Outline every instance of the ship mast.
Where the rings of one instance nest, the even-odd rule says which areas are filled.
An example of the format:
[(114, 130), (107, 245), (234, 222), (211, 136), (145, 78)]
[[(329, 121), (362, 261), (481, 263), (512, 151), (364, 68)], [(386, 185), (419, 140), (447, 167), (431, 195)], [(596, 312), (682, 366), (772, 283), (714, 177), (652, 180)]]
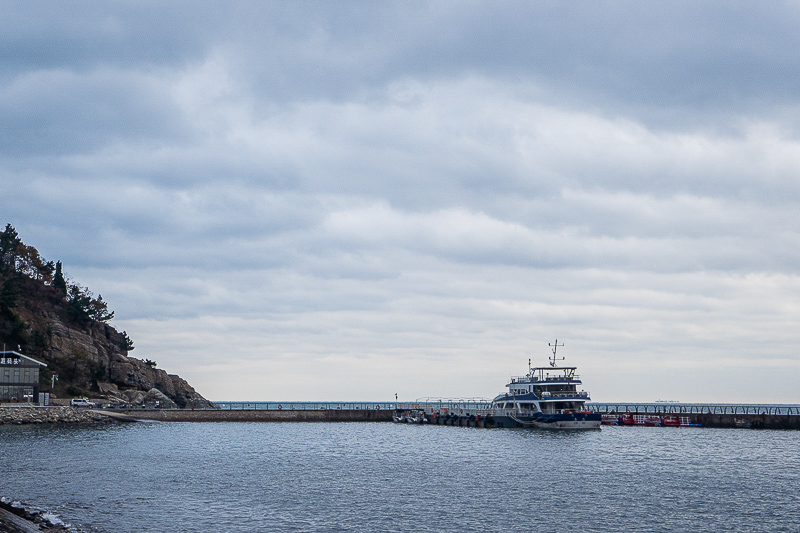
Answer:
[(556, 361), (566, 359), (562, 356), (559, 360), (556, 356), (558, 346), (564, 347), (564, 343), (558, 345), (557, 338), (554, 343), (548, 343), (548, 346), (552, 347), (552, 354), (553, 354), (551, 358), (549, 358), (551, 367), (556, 367)]

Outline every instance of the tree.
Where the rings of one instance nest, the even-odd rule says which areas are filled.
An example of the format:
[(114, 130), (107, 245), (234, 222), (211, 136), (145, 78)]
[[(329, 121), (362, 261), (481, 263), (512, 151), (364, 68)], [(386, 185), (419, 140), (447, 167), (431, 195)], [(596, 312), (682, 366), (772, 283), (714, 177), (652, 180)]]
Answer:
[(53, 277), (53, 287), (60, 291), (65, 297), (67, 294), (67, 284), (62, 271), (62, 265), (61, 261), (57, 261), (55, 267), (55, 273)]
[(132, 340), (124, 330), (121, 334), (122, 338), (120, 344), (121, 348), (126, 351), (130, 351), (134, 350), (134, 344)]
[(107, 303), (102, 299), (102, 295), (98, 295), (98, 298), (90, 300), (89, 316), (93, 319), (102, 322), (107, 322), (114, 317), (114, 311), (109, 312)]
[(89, 311), (91, 301), (91, 297), (87, 289), (75, 284), (71, 284), (68, 288), (68, 292), (67, 311), (69, 316), (77, 322), (87, 322), (90, 320)]
[(20, 292), (19, 284), (16, 278), (12, 275), (5, 280), (2, 285), (2, 289), (0, 289), (0, 304), (3, 308), (8, 309), (16, 307), (16, 302)]
[(20, 242), (17, 248), (16, 267), (17, 271), (33, 279), (50, 282), (53, 274), (53, 263), (44, 261), (35, 247), (26, 245)]
[(97, 299), (93, 298), (91, 293), (88, 289), (76, 284), (71, 284), (68, 288), (68, 299), (67, 306), (68, 314), (74, 319), (79, 322), (85, 322), (91, 320), (102, 322), (106, 322), (110, 320), (114, 317), (114, 311), (109, 312), (107, 303), (102, 298), (100, 294)]
[(4, 231), (0, 235), (0, 268), (4, 273), (14, 269), (16, 264), (18, 249), (22, 242), (13, 226), (8, 222)]

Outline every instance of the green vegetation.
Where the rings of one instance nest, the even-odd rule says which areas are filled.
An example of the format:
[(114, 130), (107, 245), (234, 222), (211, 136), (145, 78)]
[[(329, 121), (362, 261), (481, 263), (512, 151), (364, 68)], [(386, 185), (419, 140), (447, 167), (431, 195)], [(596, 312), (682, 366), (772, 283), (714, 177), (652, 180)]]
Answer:
[(121, 332), (122, 339), (120, 345), (123, 350), (128, 352), (134, 350), (134, 346), (133, 342), (128, 335), (126, 331)]
[(66, 296), (67, 292), (67, 284), (62, 272), (62, 264), (60, 260), (56, 264), (55, 274), (54, 274), (52, 286), (64, 295)]

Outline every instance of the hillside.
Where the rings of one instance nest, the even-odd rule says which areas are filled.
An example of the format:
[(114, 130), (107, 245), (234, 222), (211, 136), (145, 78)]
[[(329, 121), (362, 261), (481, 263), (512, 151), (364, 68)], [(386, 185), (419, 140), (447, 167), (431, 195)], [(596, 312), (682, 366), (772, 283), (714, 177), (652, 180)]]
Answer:
[(96, 299), (89, 290), (67, 280), (61, 270), (61, 264), (43, 260), (36, 249), (23, 243), (10, 223), (0, 235), (0, 341), (6, 350), (14, 350), (48, 364), (40, 376), (40, 392), (49, 392), (59, 398), (85, 396), (134, 403), (159, 401), (165, 408), (170, 406), (203, 408), (213, 406), (180, 377), (158, 369), (153, 361), (136, 359), (128, 354), (135, 347), (125, 331), (120, 333), (108, 323), (114, 315), (100, 295)]

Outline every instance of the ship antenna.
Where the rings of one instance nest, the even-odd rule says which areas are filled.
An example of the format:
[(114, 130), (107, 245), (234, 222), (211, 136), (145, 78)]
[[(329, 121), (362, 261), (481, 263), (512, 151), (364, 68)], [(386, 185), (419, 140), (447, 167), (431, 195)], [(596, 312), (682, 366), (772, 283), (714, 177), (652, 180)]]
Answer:
[(556, 357), (557, 349), (560, 345), (562, 347), (565, 345), (563, 343), (558, 345), (557, 338), (554, 343), (548, 343), (548, 346), (552, 347), (552, 352), (553, 354), (549, 364), (553, 367), (557, 366), (556, 365), (556, 361), (558, 360), (562, 360), (566, 359), (563, 356), (559, 359)]

